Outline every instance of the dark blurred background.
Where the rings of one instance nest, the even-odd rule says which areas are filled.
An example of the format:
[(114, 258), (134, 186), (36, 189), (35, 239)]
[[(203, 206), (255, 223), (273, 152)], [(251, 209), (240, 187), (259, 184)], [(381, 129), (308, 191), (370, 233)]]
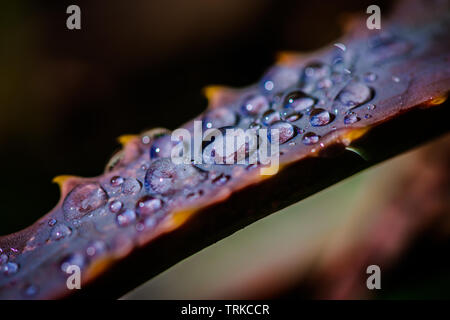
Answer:
[[(273, 63), (276, 52), (283, 50), (313, 50), (326, 44), (339, 37), (343, 19), (351, 12), (364, 13), (368, 5), (375, 1), (348, 0), (344, 1), (299, 1), (237, 0), (215, 1), (208, 0), (60, 1), (35, 1), (15, 0), (2, 3), (0, 13), (0, 135), (2, 178), (0, 189), (2, 211), (0, 234), (4, 235), (25, 227), (50, 210), (59, 198), (58, 187), (50, 182), (53, 177), (60, 174), (91, 176), (100, 174), (109, 157), (118, 146), (115, 138), (124, 133), (137, 133), (145, 129), (157, 126), (173, 129), (202, 111), (206, 105), (206, 100), (201, 94), (201, 88), (209, 84), (222, 84), (232, 86), (244, 86), (256, 81), (268, 66)], [(72, 3), (81, 7), (82, 30), (68, 30), (66, 26), (66, 9)], [(377, 1), (383, 11), (389, 8), (389, 1)]]

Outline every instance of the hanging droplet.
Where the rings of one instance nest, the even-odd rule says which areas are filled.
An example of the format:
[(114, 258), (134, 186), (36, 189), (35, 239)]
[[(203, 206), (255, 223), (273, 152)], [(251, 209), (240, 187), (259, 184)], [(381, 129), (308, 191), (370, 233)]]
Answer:
[(332, 121), (334, 116), (327, 111), (323, 109), (316, 109), (311, 112), (311, 116), (310, 121), (311, 125), (316, 127), (319, 126), (323, 126), (328, 124)]
[(245, 100), (241, 108), (244, 114), (249, 115), (256, 115), (261, 114), (269, 109), (269, 103), (267, 99), (267, 98), (262, 95), (258, 95), (247, 98), (246, 100)]
[(361, 119), (354, 113), (350, 113), (346, 115), (345, 114), (344, 120), (344, 124), (349, 125), (347, 124), (352, 124), (357, 122)]
[(137, 202), (136, 207), (136, 211), (139, 216), (149, 216), (153, 214), (163, 207), (163, 202), (161, 199), (148, 195), (142, 198)]
[(272, 130), (278, 130), (279, 140), (279, 144), (283, 144), (289, 140), (294, 136), (295, 132), (294, 128), (292, 124), (285, 122), (281, 121), (274, 124), (270, 127), (269, 135), (269, 139), (271, 143), (273, 143), (271, 135)]
[(205, 175), (196, 168), (194, 166), (185, 164), (175, 165), (169, 158), (157, 159), (152, 163), (147, 171), (145, 179), (145, 184), (149, 191), (158, 194), (162, 194), (164, 195), (172, 193), (184, 188), (194, 187), (206, 178)]
[(114, 200), (116, 201), (112, 201), (109, 205), (110, 212), (117, 213), (122, 209), (123, 205), (121, 201), (117, 200)]
[(99, 184), (95, 183), (87, 183), (79, 185), (72, 190), (67, 196), (64, 201), (63, 205), (63, 209), (65, 214), (65, 218), (70, 221), (75, 219), (79, 219), (83, 217), (87, 214), (105, 205), (108, 199), (106, 192), (101, 188)]
[(267, 110), (263, 115), (261, 120), (264, 125), (268, 126), (277, 121), (281, 120), (281, 117), (279, 112), (274, 110)]
[(343, 105), (352, 108), (354, 108), (366, 102), (372, 98), (372, 91), (369, 87), (364, 84), (360, 82), (351, 82), (340, 92), (337, 98)]
[(140, 191), (142, 187), (142, 183), (138, 180), (134, 178), (127, 178), (123, 184), (122, 185), (122, 193), (126, 195), (132, 195), (137, 193), (140, 192)]
[(290, 92), (284, 99), (284, 108), (291, 108), (297, 112), (300, 112), (308, 109), (314, 106), (317, 101), (316, 99), (308, 95), (302, 91), (300, 90), (295, 90), (297, 91)]
[(203, 119), (203, 124), (204, 128), (208, 129), (213, 128), (218, 128), (235, 125), (238, 121), (238, 117), (236, 113), (229, 108), (222, 107), (224, 108), (217, 108), (213, 109), (207, 113)]
[(70, 228), (67, 226), (63, 224), (58, 224), (52, 229), (50, 237), (51, 240), (56, 241), (67, 237), (71, 235), (72, 232)]
[(306, 145), (310, 145), (315, 144), (319, 141), (320, 137), (316, 134), (312, 132), (307, 132), (303, 137), (302, 142)]
[(116, 217), (117, 224), (121, 227), (123, 227), (127, 226), (136, 221), (137, 216), (136, 215), (135, 211), (130, 209), (126, 209), (126, 210), (118, 214)]

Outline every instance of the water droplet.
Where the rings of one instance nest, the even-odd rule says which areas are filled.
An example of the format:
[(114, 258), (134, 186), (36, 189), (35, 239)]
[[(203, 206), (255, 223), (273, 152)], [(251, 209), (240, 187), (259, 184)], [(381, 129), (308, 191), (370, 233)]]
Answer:
[(120, 176), (116, 176), (112, 177), (110, 181), (110, 185), (113, 187), (117, 187), (121, 185), (124, 181), (124, 179)]
[(304, 135), (302, 140), (305, 145), (310, 145), (314, 144), (318, 142), (320, 137), (316, 134), (312, 132), (309, 132)]
[(169, 135), (170, 135), (170, 131), (168, 129), (162, 128), (155, 128), (150, 130), (149, 130), (141, 134), (141, 140), (144, 145), (147, 145), (152, 141), (162, 136)]
[(271, 125), (272, 124), (277, 121), (281, 120), (280, 113), (274, 110), (269, 110), (265, 112), (262, 117), (262, 122), (267, 126)]
[(331, 72), (331, 70), (329, 66), (323, 63), (319, 62), (314, 62), (307, 65), (304, 70), (304, 79), (305, 81), (312, 80), (317, 80), (322, 79), (329, 76)]
[(358, 82), (351, 82), (339, 93), (338, 98), (340, 102), (346, 106), (353, 108), (358, 106), (366, 102), (372, 98), (372, 91), (369, 87), (362, 83)]
[(344, 118), (344, 124), (352, 124), (357, 122), (361, 119), (354, 113), (349, 113), (351, 114), (347, 114)]
[(52, 227), (57, 223), (57, 220), (53, 218), (49, 220), (48, 223), (49, 226)]
[(126, 209), (126, 210), (118, 214), (116, 217), (117, 224), (121, 227), (123, 227), (127, 226), (136, 221), (137, 216), (136, 215), (135, 211), (130, 209)]
[(88, 183), (79, 185), (72, 190), (67, 196), (64, 201), (63, 205), (63, 209), (65, 213), (65, 219), (70, 220), (79, 219), (83, 217), (87, 214), (105, 205), (108, 199), (106, 192), (96, 183)]
[(257, 130), (261, 128), (262, 127), (261, 124), (260, 124), (256, 122), (252, 122), (249, 126), (249, 129), (255, 129)]
[(8, 256), (5, 254), (1, 254), (0, 257), (0, 265), (2, 265), (8, 262)]
[(232, 110), (228, 108), (215, 108), (208, 112), (203, 119), (203, 124), (206, 129), (214, 128), (218, 128), (235, 125), (238, 121), (238, 117), (236, 113)]
[(70, 228), (67, 226), (63, 224), (58, 224), (52, 229), (50, 237), (51, 240), (56, 241), (64, 238), (70, 236), (72, 232)]
[(136, 207), (136, 212), (137, 212), (139, 216), (148, 216), (153, 214), (163, 207), (163, 202), (161, 199), (148, 195), (142, 198), (137, 202)]
[(105, 242), (100, 240), (97, 240), (92, 242), (87, 246), (86, 251), (87, 256), (91, 257), (103, 255), (107, 250), (107, 246)]
[(174, 146), (174, 142), (171, 141), (171, 136), (169, 135), (165, 135), (156, 139), (152, 145), (150, 149), (150, 159), (169, 157), (171, 156), (172, 147)]
[(114, 200), (116, 201), (112, 201), (109, 205), (110, 212), (117, 213), (122, 209), (123, 205), (121, 201), (117, 200)]
[(345, 52), (346, 50), (346, 46), (342, 43), (335, 43), (334, 46), (335, 46), (341, 50)]
[(175, 165), (169, 158), (163, 158), (155, 161), (151, 164), (146, 174), (145, 181), (146, 187), (153, 193), (166, 195), (177, 191), (186, 187), (193, 187), (205, 179), (205, 175), (193, 166), (185, 164)]
[(38, 293), (39, 289), (37, 286), (31, 284), (29, 285), (28, 285), (24, 288), (23, 293), (25, 296), (30, 297), (34, 296)]
[(372, 115), (368, 114), (365, 114), (364, 118), (365, 117), (367, 119), (372, 118)]
[(268, 110), (269, 108), (269, 103), (267, 99), (262, 95), (258, 95), (247, 98), (240, 109), (247, 115), (257, 115), (262, 113)]
[(368, 104), (367, 107), (368, 110), (372, 110), (376, 109), (376, 106), (373, 104)]
[(378, 77), (375, 73), (371, 72), (368, 72), (364, 74), (364, 79), (365, 81), (370, 83), (376, 81)]
[(222, 173), (212, 179), (212, 183), (216, 185), (222, 185), (229, 181), (231, 177), (228, 175), (226, 175)]
[(288, 107), (290, 108), (282, 108), (284, 109), (280, 112), (281, 118), (285, 121), (294, 122), (300, 119), (303, 115), (302, 113), (295, 112), (292, 108)]
[(85, 256), (82, 254), (78, 252), (76, 252), (65, 257), (61, 262), (60, 267), (62, 271), (67, 273), (67, 269), (71, 266), (73, 265), (77, 266), (81, 269), (83, 268), (86, 262)]
[(284, 99), (284, 108), (291, 108), (297, 112), (300, 112), (310, 108), (315, 105), (315, 104), (317, 100), (314, 98), (299, 90), (295, 90), (297, 91), (290, 92)]
[(267, 94), (280, 92), (285, 90), (291, 87), (296, 85), (299, 81), (300, 76), (299, 72), (295, 69), (286, 67), (277, 66), (270, 69), (263, 77), (261, 83), (262, 91)]
[(329, 124), (333, 119), (333, 115), (331, 114), (327, 111), (323, 109), (316, 109), (312, 111), (310, 121), (311, 125), (316, 127), (319, 126), (323, 126)]
[(282, 144), (286, 142), (292, 138), (294, 136), (295, 132), (294, 128), (292, 124), (285, 122), (281, 121), (274, 124), (270, 127), (269, 135), (269, 139), (273, 144), (271, 137), (271, 130), (274, 129), (278, 130), (279, 134), (279, 143)]
[(122, 185), (122, 193), (128, 195), (132, 195), (137, 193), (141, 190), (142, 186), (142, 183), (138, 180), (134, 178), (127, 178), (123, 184)]
[(202, 196), (203, 196), (204, 192), (203, 190), (197, 190), (197, 191), (189, 193), (186, 196), (186, 198), (191, 199), (196, 199)]
[(19, 269), (19, 265), (16, 263), (12, 262), (8, 262), (4, 264), (0, 267), (1, 274), (2, 273), (6, 275), (6, 276), (10, 276), (15, 274), (17, 273)]

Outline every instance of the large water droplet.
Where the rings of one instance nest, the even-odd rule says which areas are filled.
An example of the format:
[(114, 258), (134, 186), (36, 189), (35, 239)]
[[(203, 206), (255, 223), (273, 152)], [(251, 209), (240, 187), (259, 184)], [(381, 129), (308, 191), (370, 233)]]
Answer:
[(290, 92), (284, 99), (284, 100), (283, 104), (285, 108), (291, 108), (297, 112), (300, 112), (308, 109), (314, 106), (317, 100), (300, 90), (295, 90), (297, 91)]
[(142, 186), (141, 182), (138, 180), (134, 178), (127, 178), (123, 184), (122, 185), (122, 193), (128, 195), (132, 195), (137, 193), (141, 190)]
[(135, 211), (130, 209), (126, 209), (126, 210), (118, 214), (116, 217), (117, 224), (122, 227), (124, 227), (129, 225), (134, 222), (135, 222), (137, 217)]
[(136, 207), (136, 212), (137, 212), (139, 216), (148, 216), (153, 214), (163, 207), (163, 202), (161, 199), (148, 195), (142, 198), (137, 202)]
[(255, 95), (257, 96), (252, 96), (246, 99), (243, 104), (241, 108), (244, 114), (249, 115), (257, 115), (262, 113), (268, 110), (269, 108), (269, 103), (267, 99), (267, 98), (262, 95)]
[(67, 226), (63, 224), (58, 224), (52, 229), (50, 237), (51, 240), (56, 241), (64, 238), (70, 236), (72, 232), (70, 228)]
[(320, 137), (316, 134), (312, 132), (305, 133), (302, 140), (305, 145), (311, 145), (317, 143), (319, 141)]
[(79, 219), (83, 217), (87, 214), (105, 205), (108, 199), (106, 192), (96, 183), (87, 183), (85, 184), (79, 185), (72, 190), (67, 196), (64, 201), (63, 205), (63, 209), (65, 214), (65, 219), (70, 220)]
[(263, 115), (261, 120), (263, 124), (264, 124), (267, 126), (271, 125), (271, 124), (280, 120), (281, 120), (281, 117), (279, 112), (275, 110), (267, 110)]
[(316, 109), (311, 112), (311, 116), (310, 121), (311, 125), (316, 127), (319, 126), (323, 126), (328, 124), (332, 121), (334, 116), (327, 111), (323, 109)]
[(232, 110), (228, 108), (223, 107), (221, 108), (216, 108), (209, 111), (203, 119), (203, 124), (204, 128), (218, 128), (235, 125), (238, 121), (238, 117), (236, 113)]
[(155, 161), (151, 164), (146, 174), (145, 181), (146, 186), (151, 192), (166, 195), (175, 192), (185, 187), (193, 187), (205, 179), (205, 175), (193, 166), (184, 164), (176, 165), (168, 158), (163, 158)]
[(366, 102), (372, 98), (372, 91), (369, 87), (364, 84), (360, 82), (351, 82), (339, 93), (338, 98), (341, 103), (348, 107), (353, 108), (358, 106)]
[(279, 134), (279, 144), (283, 144), (289, 140), (294, 136), (295, 132), (294, 128), (292, 124), (285, 122), (281, 121), (274, 124), (270, 127), (269, 138), (271, 142), (272, 143), (273, 143), (271, 135), (271, 130), (274, 129), (278, 130)]

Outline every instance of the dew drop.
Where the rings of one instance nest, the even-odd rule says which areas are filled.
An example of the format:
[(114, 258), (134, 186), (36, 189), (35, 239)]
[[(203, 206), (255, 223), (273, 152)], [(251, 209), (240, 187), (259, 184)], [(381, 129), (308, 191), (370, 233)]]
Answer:
[(135, 211), (130, 209), (126, 209), (126, 210), (118, 214), (116, 217), (117, 224), (121, 227), (123, 227), (127, 226), (136, 221), (137, 216), (136, 215)]
[(358, 82), (351, 82), (339, 93), (338, 98), (340, 102), (346, 106), (353, 108), (358, 106), (366, 102), (372, 98), (372, 91), (369, 87), (362, 83)]
[(368, 104), (367, 107), (368, 110), (372, 110), (376, 109), (376, 106), (373, 104)]
[(142, 183), (138, 180), (134, 178), (127, 178), (123, 184), (122, 185), (122, 193), (126, 195), (132, 195), (137, 193), (141, 190), (142, 186)]
[(280, 113), (274, 110), (268, 110), (263, 114), (262, 119), (263, 125), (264, 123), (267, 127), (268, 126), (280, 120), (281, 120)]
[(67, 226), (63, 224), (57, 224), (52, 230), (50, 235), (50, 239), (54, 241), (56, 241), (67, 237), (71, 235), (72, 232), (70, 228)]
[(344, 120), (344, 124), (352, 124), (357, 122), (361, 119), (354, 113), (350, 113), (350, 114), (345, 115)]
[(2, 265), (8, 262), (8, 256), (5, 254), (1, 254), (0, 257), (0, 265)]
[(105, 242), (100, 240), (97, 240), (92, 242), (87, 246), (86, 251), (86, 255), (90, 257), (99, 256), (103, 254), (107, 251), (107, 246)]
[(364, 80), (369, 83), (371, 83), (377, 80), (378, 76), (374, 73), (372, 72), (368, 72), (364, 74)]
[(257, 115), (262, 113), (268, 110), (269, 108), (269, 103), (267, 99), (267, 98), (262, 95), (257, 95), (246, 99), (243, 104), (241, 108), (244, 114), (249, 115)]
[(312, 132), (307, 132), (303, 137), (302, 142), (306, 145), (310, 145), (314, 144), (318, 142), (320, 137), (316, 134)]
[(290, 92), (284, 99), (284, 108), (291, 108), (297, 112), (300, 112), (310, 108), (315, 105), (317, 101), (316, 99), (299, 90), (295, 90), (297, 91)]
[(52, 227), (57, 223), (57, 220), (53, 218), (49, 220), (48, 223), (49, 226)]
[(122, 202), (118, 200), (114, 200), (116, 201), (112, 201), (109, 205), (109, 210), (114, 213), (118, 213), (121, 210), (123, 206)]
[(285, 122), (281, 121), (274, 124), (270, 127), (269, 139), (272, 144), (273, 142), (271, 138), (271, 134), (270, 134), (273, 129), (278, 130), (279, 136), (279, 144), (283, 144), (289, 140), (294, 136), (295, 132), (294, 128), (292, 124)]
[(176, 165), (168, 158), (163, 158), (157, 160), (152, 163), (147, 171), (145, 179), (145, 185), (151, 192), (164, 195), (173, 193), (185, 187), (193, 187), (205, 179), (205, 175), (193, 166), (192, 165), (182, 164)]
[(74, 253), (67, 256), (61, 261), (60, 266), (61, 270), (66, 273), (67, 273), (69, 267), (72, 266), (76, 266), (80, 268), (81, 269), (83, 268), (86, 262), (85, 256), (78, 252)]
[(9, 276), (13, 275), (17, 273), (19, 269), (19, 265), (16, 263), (12, 262), (8, 262), (4, 264), (0, 267), (1, 274), (2, 273), (7, 276)]
[(112, 177), (110, 181), (110, 185), (113, 187), (117, 187), (121, 185), (124, 181), (124, 179), (120, 176), (116, 176)]
[(148, 216), (153, 214), (163, 207), (163, 202), (161, 199), (148, 195), (142, 198), (137, 202), (136, 207), (136, 211), (139, 216)]
[(222, 173), (212, 179), (212, 183), (216, 185), (222, 185), (229, 181), (231, 177), (228, 175), (226, 175)]
[(219, 108), (213, 109), (207, 113), (203, 119), (203, 123), (204, 127), (208, 129), (213, 128), (218, 128), (235, 125), (238, 121), (238, 117), (236, 113), (232, 110), (228, 108), (223, 107)]
[(64, 201), (63, 205), (63, 209), (65, 214), (65, 218), (70, 221), (70, 220), (79, 219), (83, 217), (87, 214), (105, 205), (108, 199), (106, 192), (96, 183), (89, 183), (85, 184), (79, 185), (72, 190), (67, 196)]
[(323, 126), (329, 124), (333, 119), (333, 115), (332, 115), (327, 111), (323, 109), (315, 109), (311, 114), (310, 122), (312, 126)]
[(286, 67), (277, 66), (270, 69), (262, 78), (261, 83), (262, 91), (266, 94), (275, 93), (283, 91), (291, 87), (296, 85), (300, 80), (300, 76), (299, 72), (295, 69)]
[(249, 129), (255, 129), (257, 130), (261, 128), (262, 127), (261, 124), (260, 124), (256, 122), (252, 122), (249, 126)]

